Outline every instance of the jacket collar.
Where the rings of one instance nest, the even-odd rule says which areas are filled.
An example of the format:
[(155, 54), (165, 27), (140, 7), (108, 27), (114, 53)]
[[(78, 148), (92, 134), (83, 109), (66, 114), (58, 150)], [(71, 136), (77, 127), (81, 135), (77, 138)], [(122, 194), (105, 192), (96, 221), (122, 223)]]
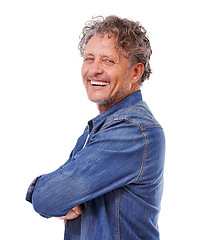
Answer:
[(113, 114), (121, 109), (129, 107), (133, 105), (142, 100), (142, 97), (141, 90), (139, 90), (129, 95), (123, 99), (112, 106), (103, 113), (99, 115), (93, 119), (88, 122), (89, 127), (89, 131), (91, 131), (95, 125), (97, 125), (107, 117)]

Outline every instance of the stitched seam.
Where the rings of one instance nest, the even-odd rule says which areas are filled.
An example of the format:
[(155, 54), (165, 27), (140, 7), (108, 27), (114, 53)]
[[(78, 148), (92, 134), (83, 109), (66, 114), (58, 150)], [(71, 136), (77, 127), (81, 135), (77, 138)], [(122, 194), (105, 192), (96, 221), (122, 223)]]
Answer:
[(148, 141), (148, 137), (145, 131), (143, 130), (150, 128), (157, 127), (161, 127), (159, 126), (151, 126), (143, 128), (139, 123), (130, 119), (126, 117), (125, 116), (125, 120), (129, 121), (130, 122), (134, 123), (139, 127), (141, 131), (144, 136), (146, 144), (145, 145), (143, 155), (142, 165), (141, 166), (140, 171), (136, 179), (133, 183), (137, 183), (140, 179), (142, 175), (144, 168), (146, 160), (147, 153), (148, 143), (149, 143)]
[(120, 226), (119, 221), (119, 211), (120, 197), (120, 190), (119, 187), (116, 191), (116, 240), (120, 240), (120, 228), (119, 224)]
[(146, 160), (147, 153), (148, 143), (148, 137), (146, 133), (141, 129), (141, 131), (145, 138), (145, 142), (146, 142), (144, 150), (142, 163), (139, 174), (138, 175), (138, 176), (134, 182), (135, 183), (139, 181), (142, 175), (144, 168)]
[(141, 130), (142, 131), (149, 128), (163, 128), (159, 125), (148, 126), (143, 128), (140, 124), (141, 123), (139, 123), (136, 121), (130, 119), (124, 116), (125, 117), (114, 117), (113, 119), (106, 122), (105, 123), (102, 127), (103, 127), (112, 122), (120, 120), (125, 120), (129, 122), (134, 123), (139, 126), (139, 127)]
[(147, 152), (148, 144), (149, 144), (148, 137), (145, 131), (143, 130), (150, 128), (157, 127), (161, 127), (159, 126), (151, 126), (143, 128), (139, 123), (130, 119), (126, 117), (123, 118), (128, 121), (136, 124), (140, 129), (145, 138), (145, 142), (146, 142), (144, 149), (143, 156), (142, 164), (140, 170), (140, 171), (136, 179), (133, 183), (137, 183), (140, 179), (142, 175), (146, 161)]
[(140, 179), (142, 175), (144, 168), (146, 160), (148, 144), (149, 144), (148, 137), (145, 131), (146, 129), (150, 128), (154, 128), (159, 127), (157, 128), (162, 128), (162, 127), (158, 125), (146, 127), (144, 128), (136, 121), (129, 119), (131, 118), (123, 117), (120, 118), (118, 117), (116, 118), (115, 116), (115, 118), (108, 122), (104, 124), (104, 126), (109, 123), (113, 121), (120, 120), (126, 120), (126, 121), (134, 123), (140, 128), (141, 132), (144, 136), (146, 144), (145, 145), (144, 150), (142, 163), (139, 174), (138, 175), (135, 181), (133, 181), (133, 183), (137, 183)]

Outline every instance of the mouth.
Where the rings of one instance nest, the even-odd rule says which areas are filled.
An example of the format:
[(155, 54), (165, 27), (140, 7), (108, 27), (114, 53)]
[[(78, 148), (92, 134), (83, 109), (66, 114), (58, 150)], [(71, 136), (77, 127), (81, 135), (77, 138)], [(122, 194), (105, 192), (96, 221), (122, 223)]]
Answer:
[(90, 82), (92, 86), (103, 87), (108, 85), (110, 83), (105, 81), (99, 80), (93, 80), (89, 79), (89, 83)]
[(107, 86), (109, 83), (108, 82), (98, 81), (91, 80), (90, 83), (91, 81), (91, 85), (96, 86)]

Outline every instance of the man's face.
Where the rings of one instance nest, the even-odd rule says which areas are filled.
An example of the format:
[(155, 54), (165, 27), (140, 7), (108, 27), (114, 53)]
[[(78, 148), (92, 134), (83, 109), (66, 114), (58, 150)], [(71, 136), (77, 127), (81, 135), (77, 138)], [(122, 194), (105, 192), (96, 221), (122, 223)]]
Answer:
[(99, 36), (94, 35), (89, 41), (86, 47), (85, 52), (83, 57), (82, 76), (83, 82), (90, 100), (97, 103), (100, 113), (104, 112), (106, 110), (111, 106), (133, 92), (133, 83), (131, 71), (129, 71), (129, 64), (128, 59), (118, 52), (115, 47), (115, 37), (108, 38), (108, 35), (104, 35), (103, 38)]

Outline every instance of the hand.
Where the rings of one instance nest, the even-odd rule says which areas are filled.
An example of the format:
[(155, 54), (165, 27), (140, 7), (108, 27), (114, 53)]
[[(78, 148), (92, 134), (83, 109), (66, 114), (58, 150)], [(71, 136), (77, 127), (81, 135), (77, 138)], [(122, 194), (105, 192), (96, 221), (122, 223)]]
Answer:
[(66, 216), (59, 217), (59, 219), (64, 220), (66, 222), (67, 220), (71, 220), (76, 218), (80, 216), (82, 213), (81, 207), (82, 206), (78, 205), (76, 206), (65, 215)]

